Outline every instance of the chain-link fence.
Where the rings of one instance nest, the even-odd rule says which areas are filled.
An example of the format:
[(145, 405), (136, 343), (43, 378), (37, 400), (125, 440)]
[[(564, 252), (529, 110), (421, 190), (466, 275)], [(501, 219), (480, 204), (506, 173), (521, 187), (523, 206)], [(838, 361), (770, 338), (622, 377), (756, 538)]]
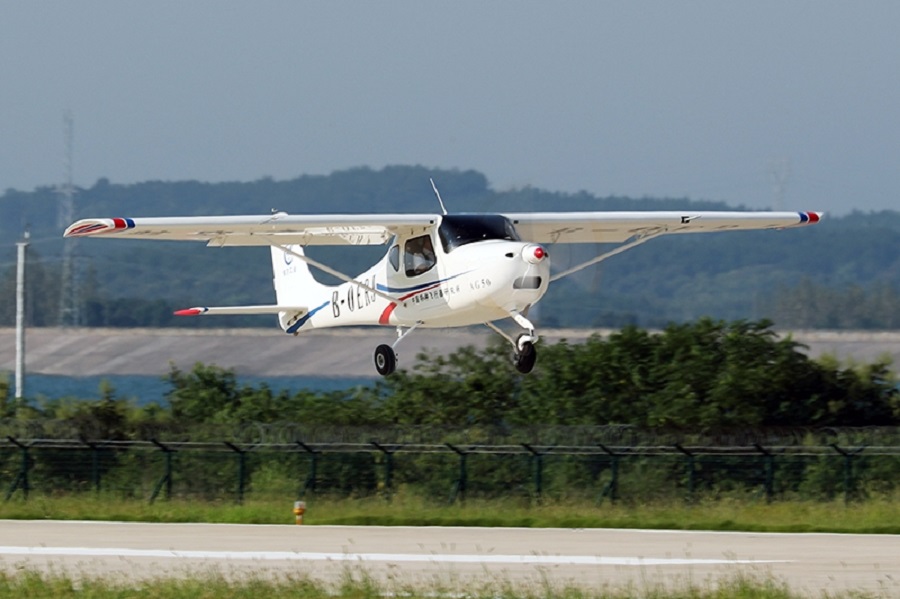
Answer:
[(517, 496), (536, 498), (647, 501), (679, 497), (689, 502), (700, 497), (753, 496), (771, 501), (788, 498), (851, 500), (894, 491), (900, 480), (900, 445), (740, 445), (608, 445), (600, 442), (589, 445), (434, 443), (339, 442), (241, 443), (231, 442), (96, 441), (64, 439), (23, 439), (10, 437), (0, 442), (0, 480), (6, 499), (38, 493), (50, 495), (101, 491), (151, 501), (163, 498), (233, 499), (239, 503), (249, 496), (306, 496), (315, 492), (341, 496), (389, 495), (402, 488), (430, 498), (452, 502), (471, 497), (483, 498)]

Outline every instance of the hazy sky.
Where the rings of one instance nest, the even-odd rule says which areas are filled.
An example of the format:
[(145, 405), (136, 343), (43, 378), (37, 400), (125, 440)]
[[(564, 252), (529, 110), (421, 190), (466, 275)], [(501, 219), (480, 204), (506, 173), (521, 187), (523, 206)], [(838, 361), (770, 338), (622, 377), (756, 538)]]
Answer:
[(405, 164), (480, 170), (495, 189), (531, 185), (549, 190), (712, 199), (762, 208), (772, 205), (777, 171), (785, 178), (785, 209), (900, 209), (900, 2), (758, 1), (465, 1), (318, 2), (282, 1), (0, 1), (0, 188), (31, 189), (63, 180), (63, 111), (74, 115), (74, 182), (87, 187), (103, 176), (116, 183), (161, 180), (245, 181), (267, 176), (284, 179), (359, 166)]

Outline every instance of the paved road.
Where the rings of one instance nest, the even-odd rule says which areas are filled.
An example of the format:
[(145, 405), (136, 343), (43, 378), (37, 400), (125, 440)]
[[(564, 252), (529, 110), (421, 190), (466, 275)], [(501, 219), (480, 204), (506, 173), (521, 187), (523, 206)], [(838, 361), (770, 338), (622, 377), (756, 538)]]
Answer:
[[(319, 376), (376, 377), (372, 360), (373, 348), (395, 338), (394, 330), (387, 328), (343, 329), (312, 331), (296, 337), (282, 333), (275, 325), (267, 329), (198, 330), (184, 329), (79, 329), (33, 328), (26, 332), (26, 371), (40, 374), (83, 375), (127, 374), (160, 376), (168, 373), (170, 361), (187, 370), (197, 361), (235, 369), (239, 375), (278, 376)], [(880, 355), (890, 355), (900, 364), (900, 332), (843, 332), (809, 331), (792, 334), (796, 340), (809, 346), (810, 353), (815, 356), (828, 353), (869, 363)], [(418, 330), (398, 346), (401, 367), (411, 367), (418, 352), (448, 354), (465, 345), (484, 347), (495, 335), (483, 327), (458, 329)], [(0, 372), (12, 372), (15, 367), (15, 331), (9, 328), (0, 328)], [(551, 343), (564, 338), (577, 343), (593, 333), (609, 334), (609, 330), (540, 330), (543, 340)]]
[(493, 581), (529, 585), (572, 583), (590, 588), (687, 584), (706, 585), (741, 572), (756, 577), (772, 576), (788, 582), (793, 590), (820, 597), (822, 591), (865, 590), (884, 596), (900, 596), (900, 536), (882, 535), (782, 534), (609, 530), (300, 526), (104, 523), (37, 521), (0, 521), (0, 569), (12, 571), (23, 566), (41, 569), (142, 578), (208, 572), (211, 567), (229, 576), (293, 573), (335, 583), (348, 570), (364, 570), (386, 585), (409, 583), (432, 587), (438, 583), (461, 589)]

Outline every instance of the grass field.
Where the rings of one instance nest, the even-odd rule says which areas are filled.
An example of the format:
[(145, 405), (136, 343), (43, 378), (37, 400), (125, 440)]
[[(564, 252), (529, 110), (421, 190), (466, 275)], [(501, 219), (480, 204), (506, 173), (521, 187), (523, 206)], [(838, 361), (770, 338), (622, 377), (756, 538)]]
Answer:
[[(671, 588), (643, 585), (614, 589), (588, 589), (573, 585), (556, 585), (550, 582), (529, 587), (515, 585), (502, 581), (490, 581), (475, 587), (455, 588), (439, 584), (415, 586), (399, 584), (379, 584), (366, 577), (350, 573), (336, 585), (326, 585), (301, 577), (284, 577), (276, 578), (257, 576), (236, 580), (214, 573), (191, 578), (162, 578), (138, 583), (100, 578), (77, 578), (62, 574), (45, 575), (26, 569), (13, 575), (0, 573), (0, 599), (35, 597), (109, 599), (189, 599), (257, 599), (263, 597), (269, 599), (291, 598), (308, 599), (361, 599), (391, 597), (415, 598), (422, 597), (434, 598), (545, 599), (627, 599), (636, 598), (659, 599), (793, 599), (802, 597), (782, 584), (770, 579), (740, 576), (699, 584), (687, 583)], [(870, 595), (829, 593), (828, 599), (861, 598)]]
[[(471, 500), (463, 504), (450, 505), (426, 501), (418, 497), (398, 495), (388, 501), (383, 498), (352, 499), (321, 497), (307, 498), (305, 524), (528, 527), (593, 528), (624, 528), (780, 532), (820, 532), (900, 534), (900, 497), (884, 497), (846, 504), (839, 502), (784, 501), (769, 503), (762, 501), (727, 499), (700, 501), (690, 504), (678, 501), (643, 504), (607, 503), (600, 505), (588, 502), (534, 503), (524, 500)], [(34, 519), (284, 524), (293, 523), (293, 498), (253, 498), (242, 503), (188, 500), (159, 501), (152, 505), (143, 500), (123, 499), (107, 495), (87, 493), (67, 496), (31, 496), (26, 502), (19, 498), (0, 504), (0, 519)]]

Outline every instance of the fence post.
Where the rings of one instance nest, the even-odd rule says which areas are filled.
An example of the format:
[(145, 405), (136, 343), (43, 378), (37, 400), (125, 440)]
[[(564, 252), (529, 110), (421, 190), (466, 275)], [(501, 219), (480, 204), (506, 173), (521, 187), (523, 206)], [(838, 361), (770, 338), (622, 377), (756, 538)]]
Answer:
[(303, 496), (308, 492), (315, 492), (316, 488), (316, 484), (318, 460), (319, 453), (320, 453), (301, 441), (297, 440), (295, 444), (305, 451), (310, 457), (310, 469), (308, 475), (301, 492), (301, 497)]
[(99, 493), (101, 485), (100, 479), (99, 456), (99, 449), (96, 443), (88, 441), (85, 437), (81, 436), (79, 439), (82, 444), (89, 446), (91, 453), (91, 479), (95, 492)]
[(151, 442), (164, 452), (165, 458), (165, 473), (156, 484), (150, 498), (149, 503), (153, 504), (157, 497), (164, 483), (165, 484), (166, 492), (165, 496), (166, 500), (170, 500), (172, 492), (172, 454), (176, 451), (159, 442), (155, 439), (151, 439)]
[(224, 444), (237, 454), (238, 458), (238, 475), (237, 494), (237, 503), (242, 505), (245, 488), (246, 456), (246, 451), (238, 447), (231, 442), (225, 441)]
[(851, 493), (851, 488), (853, 484), (852, 458), (864, 450), (865, 446), (856, 449), (851, 451), (846, 450), (833, 443), (829, 445), (838, 453), (844, 457), (844, 500), (845, 504), (849, 504)]
[(764, 456), (765, 471), (765, 490), (767, 503), (771, 503), (774, 493), (774, 455), (769, 451), (757, 443), (754, 443), (754, 447)]
[(464, 503), (467, 483), (467, 452), (460, 449), (449, 443), (444, 444), (459, 456), (459, 474), (451, 492), (449, 503), (452, 504), (459, 498), (460, 503)]
[(543, 453), (539, 452), (530, 445), (522, 442), (521, 446), (531, 453), (531, 458), (533, 462), (534, 492), (536, 500), (540, 503), (542, 496), (543, 486), (542, 482), (543, 476)]
[(695, 455), (676, 442), (675, 448), (686, 456), (687, 460), (688, 488), (688, 502), (693, 502), (695, 489)]
[(369, 442), (377, 449), (382, 452), (385, 457), (384, 488), (388, 497), (390, 497), (392, 487), (393, 465), (393, 455), (394, 451), (383, 446), (373, 439)]
[(11, 436), (7, 436), (8, 440), (19, 448), (21, 452), (21, 459), (19, 472), (10, 487), (5, 497), (5, 501), (9, 501), (16, 490), (20, 487), (23, 491), (24, 498), (27, 502), (30, 488), (28, 479), (29, 459), (28, 446), (20, 442)]
[(610, 466), (611, 474), (611, 478), (608, 484), (602, 489), (600, 496), (601, 502), (604, 497), (609, 497), (611, 502), (614, 503), (618, 500), (618, 489), (619, 461), (620, 455), (615, 453), (602, 444), (598, 443), (598, 447), (602, 450), (609, 456), (611, 461)]

